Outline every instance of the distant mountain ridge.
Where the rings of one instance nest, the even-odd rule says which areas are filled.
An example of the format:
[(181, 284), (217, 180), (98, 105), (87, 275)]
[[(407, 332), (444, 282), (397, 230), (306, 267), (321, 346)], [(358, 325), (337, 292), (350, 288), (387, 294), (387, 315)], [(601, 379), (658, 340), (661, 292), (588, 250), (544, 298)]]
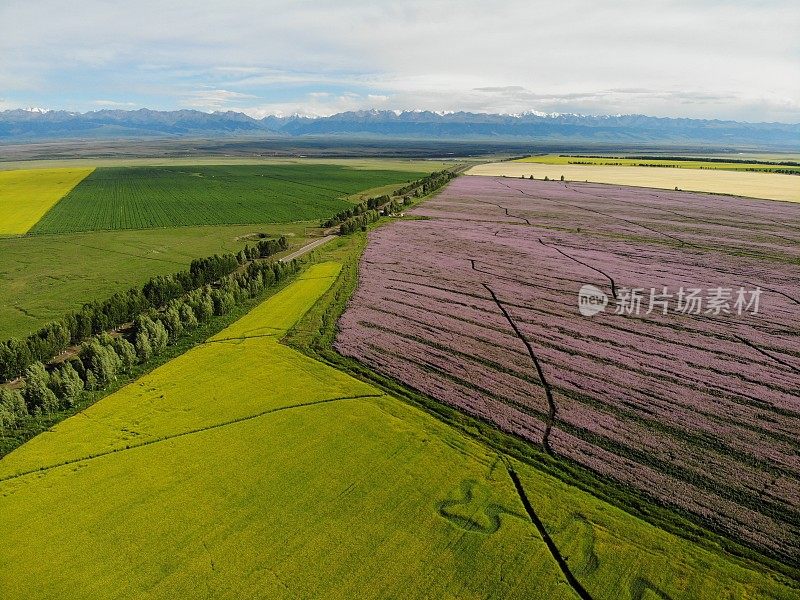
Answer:
[(592, 144), (597, 143), (681, 145), (708, 145), (720, 147), (754, 147), (768, 149), (800, 150), (800, 124), (768, 123), (747, 123), (731, 121), (652, 117), (643, 115), (596, 116), (569, 114), (544, 114), (533, 111), (515, 115), (461, 112), (406, 111), (372, 110), (345, 112), (326, 117), (269, 116), (259, 119), (234, 111), (208, 113), (194, 110), (159, 111), (147, 109), (131, 110), (103, 110), (81, 113), (36, 109), (0, 111), (0, 143), (70, 139), (94, 139), (162, 137), (309, 136), (331, 136), (459, 140), (502, 140)]

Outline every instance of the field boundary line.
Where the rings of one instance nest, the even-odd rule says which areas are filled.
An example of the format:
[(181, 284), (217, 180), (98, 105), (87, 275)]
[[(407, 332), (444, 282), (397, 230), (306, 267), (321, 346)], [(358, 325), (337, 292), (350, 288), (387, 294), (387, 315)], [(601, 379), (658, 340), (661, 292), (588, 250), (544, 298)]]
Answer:
[(45, 466), (4, 477), (0, 477), (0, 483), (17, 479), (29, 475), (46, 472), (56, 468), (87, 461), (122, 452), (148, 446), (170, 440), (188, 436), (229, 426), (256, 419), (271, 414), (301, 408), (347, 400), (353, 400), (385, 397), (384, 393), (377, 394), (367, 394), (329, 398), (316, 401), (278, 407), (270, 409), (254, 414), (211, 425), (152, 439), (136, 444), (129, 445), (99, 453), (88, 455), (80, 458), (70, 459), (57, 464)]
[(270, 338), (278, 337), (281, 333), (285, 333), (285, 330), (277, 328), (268, 327), (264, 327), (264, 329), (274, 329), (276, 333), (271, 333), (250, 335), (246, 335), (214, 339), (210, 338), (201, 343), (200, 345), (233, 341), (244, 341), (249, 339)]

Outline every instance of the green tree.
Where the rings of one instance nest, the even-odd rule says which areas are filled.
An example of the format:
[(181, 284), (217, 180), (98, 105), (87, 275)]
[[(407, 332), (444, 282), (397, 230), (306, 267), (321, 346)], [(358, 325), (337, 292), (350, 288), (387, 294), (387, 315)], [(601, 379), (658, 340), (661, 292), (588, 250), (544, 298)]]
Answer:
[(147, 330), (141, 330), (136, 333), (134, 345), (140, 363), (145, 363), (153, 356), (153, 350)]
[(196, 316), (190, 305), (183, 303), (180, 305), (179, 312), (180, 316), (182, 325), (184, 329), (195, 329), (198, 325), (198, 321)]
[(205, 291), (200, 297), (195, 310), (197, 318), (199, 322), (206, 322), (214, 315), (214, 304), (211, 295), (209, 291)]
[(107, 334), (101, 338), (109, 345), (105, 345), (97, 338), (88, 341), (82, 344), (79, 355), (87, 371), (91, 371), (96, 381), (96, 389), (104, 387), (117, 378), (118, 373), (122, 367), (122, 361), (111, 346), (113, 340)]
[(137, 363), (137, 353), (133, 344), (132, 344), (122, 336), (114, 337), (111, 343), (111, 347), (120, 359), (121, 363), (121, 370), (126, 373), (131, 371), (132, 367)]
[(28, 411), (24, 400), (21, 393), (17, 390), (13, 390), (5, 388), (0, 388), (0, 432), (4, 429), (8, 430), (16, 426), (19, 420), (28, 415)]
[(50, 377), (44, 366), (41, 362), (37, 361), (28, 367), (24, 373), (25, 381), (25, 385), (23, 395), (28, 410), (30, 414), (51, 413), (58, 409), (59, 405), (58, 399), (49, 387)]
[(177, 308), (175, 303), (172, 303), (165, 311), (160, 319), (167, 331), (170, 341), (174, 341), (182, 335), (183, 331), (183, 325)]
[(72, 407), (77, 403), (84, 389), (84, 383), (80, 376), (70, 363), (65, 363), (51, 375), (51, 388), (60, 400), (63, 407)]

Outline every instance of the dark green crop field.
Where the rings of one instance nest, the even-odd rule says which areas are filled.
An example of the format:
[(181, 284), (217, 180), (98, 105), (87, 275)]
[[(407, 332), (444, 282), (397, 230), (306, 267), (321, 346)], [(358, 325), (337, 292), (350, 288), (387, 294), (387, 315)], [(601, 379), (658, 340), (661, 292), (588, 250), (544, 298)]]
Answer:
[(311, 165), (238, 165), (216, 166), (124, 167), (98, 168), (60, 201), (32, 228), (31, 233), (63, 233), (100, 230), (135, 229), (199, 225), (281, 223), (302, 220), (326, 218), (348, 207), (347, 196), (363, 190), (417, 179), (427, 174), (407, 171), (353, 169), (338, 165), (315, 164)]

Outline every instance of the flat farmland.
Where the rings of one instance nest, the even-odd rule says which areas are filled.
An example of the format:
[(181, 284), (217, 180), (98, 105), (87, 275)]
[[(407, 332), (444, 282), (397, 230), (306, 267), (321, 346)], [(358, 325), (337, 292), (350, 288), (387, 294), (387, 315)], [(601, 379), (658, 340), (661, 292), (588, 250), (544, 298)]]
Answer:
[(792, 165), (781, 165), (780, 162), (789, 162), (797, 164), (796, 160), (781, 161), (764, 157), (756, 159), (751, 162), (745, 162), (749, 159), (738, 159), (727, 163), (723, 157), (716, 157), (712, 160), (701, 157), (677, 160), (668, 158), (644, 157), (608, 156), (550, 155), (538, 155), (519, 159), (513, 162), (559, 165), (569, 165), (573, 164), (648, 167), (740, 171), (759, 172), (773, 172), (777, 171), (787, 174), (800, 174), (800, 166)]
[(601, 165), (566, 164), (548, 164), (533, 162), (511, 162), (478, 164), (468, 171), (469, 175), (501, 176), (517, 178), (533, 176), (537, 179), (542, 179), (546, 176), (552, 180), (558, 180), (563, 175), (568, 181), (601, 183), (674, 190), (675, 186), (681, 190), (733, 195), (796, 202), (800, 202), (800, 180), (797, 175), (717, 170), (685, 169)]
[[(426, 219), (400, 221), (374, 231), (361, 262), (359, 287), (340, 321), (336, 349), (424, 393), (540, 445), (548, 453), (579, 463), (626, 489), (636, 490), (733, 538), (796, 566), (800, 547), (800, 354), (799, 321), (800, 207), (786, 203), (590, 184), (488, 177), (462, 177), (411, 213)], [(759, 313), (681, 314), (615, 314), (630, 289), (662, 290), (665, 285), (674, 293), (680, 288), (757, 288), (762, 290)], [(607, 310), (589, 318), (578, 313), (578, 290), (585, 284), (595, 285), (610, 298)]]
[(291, 165), (199, 165), (180, 167), (112, 167), (98, 168), (59, 202), (32, 228), (31, 233), (64, 233), (101, 230), (140, 229), (181, 226), (276, 223), (325, 218), (348, 207), (347, 197), (360, 191), (390, 184), (398, 184), (424, 176), (423, 172), (356, 169), (331, 164)]
[(301, 247), (308, 239), (305, 233), (318, 226), (317, 222), (255, 225), (189, 227), (162, 229), (106, 231), (52, 235), (40, 235), (0, 238), (0, 324), (0, 339), (16, 336), (23, 337), (71, 310), (77, 310), (85, 303), (143, 284), (153, 276), (171, 274), (187, 268), (193, 259), (218, 253), (237, 252), (247, 243), (254, 246), (258, 234), (285, 235), (292, 248)]
[[(142, 284), (152, 277), (184, 270), (193, 259), (218, 253), (237, 252), (247, 243), (254, 246), (260, 234), (286, 237), (294, 250), (316, 234), (320, 220), (351, 206), (352, 199), (377, 192), (385, 193), (442, 165), (438, 162), (391, 160), (261, 160), (242, 164), (207, 164), (212, 159), (150, 160), (123, 162), (93, 170), (86, 161), (54, 161), (64, 168), (51, 167), (49, 163), (35, 163), (42, 168), (19, 171), (0, 171), (0, 196), (4, 197), (2, 206), (29, 207), (31, 218), (24, 226), (15, 226), (15, 233), (25, 233), (47, 209), (51, 209), (28, 235), (0, 236), (0, 339), (27, 334), (87, 303)], [(68, 175), (75, 185), (82, 176), (84, 181), (64, 197)]]
[(225, 331), (106, 398), (0, 459), (0, 526), (5, 534), (0, 549), (0, 594), (4, 598), (264, 597), (557, 598), (792, 598), (796, 591), (781, 576), (746, 561), (735, 560), (672, 536), (536, 469), (503, 456), (425, 413), (277, 342), (283, 334), (334, 282), (340, 265), (322, 262)]
[(93, 168), (80, 167), (82, 168), (55, 168), (30, 170), (0, 171), (0, 231), (0, 236), (25, 234), (56, 203), (75, 186), (92, 172)]

